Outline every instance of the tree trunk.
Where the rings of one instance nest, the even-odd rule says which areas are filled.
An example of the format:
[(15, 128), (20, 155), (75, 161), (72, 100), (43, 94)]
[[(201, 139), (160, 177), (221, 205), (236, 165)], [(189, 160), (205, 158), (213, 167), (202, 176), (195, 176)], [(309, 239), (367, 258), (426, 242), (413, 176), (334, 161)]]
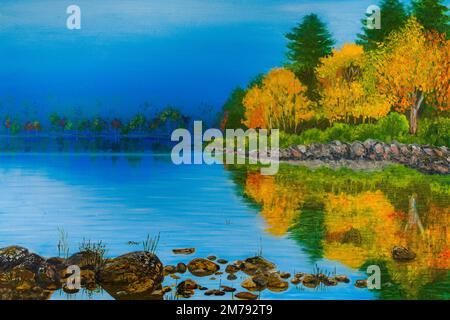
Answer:
[(411, 108), (410, 113), (409, 126), (409, 130), (410, 134), (415, 135), (417, 134), (418, 122), (418, 113), (422, 104), (424, 97), (422, 92), (421, 92), (417, 94), (416, 102), (415, 103)]
[(417, 116), (418, 110), (414, 107), (412, 107), (410, 111), (409, 127), (409, 131), (411, 135), (416, 135), (417, 131)]

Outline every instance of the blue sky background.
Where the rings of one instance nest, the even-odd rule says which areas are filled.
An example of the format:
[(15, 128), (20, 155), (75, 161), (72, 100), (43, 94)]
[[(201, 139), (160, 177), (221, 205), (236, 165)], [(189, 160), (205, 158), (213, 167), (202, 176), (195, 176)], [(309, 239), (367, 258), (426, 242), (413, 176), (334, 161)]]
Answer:
[[(284, 35), (306, 14), (317, 12), (329, 26), (338, 44), (354, 40), (361, 27), (360, 20), (373, 0), (312, 1), (308, 0), (139, 0), (0, 0), (0, 113), (16, 114), (22, 117), (40, 117), (53, 110), (68, 114), (81, 111), (85, 115), (103, 114), (123, 116), (140, 109), (146, 100), (150, 108), (157, 110), (168, 104), (178, 107), (190, 114), (206, 115), (210, 106), (218, 110), (234, 87), (243, 86), (257, 74), (284, 63), (286, 50)], [(72, 4), (80, 5), (82, 12), (82, 30), (68, 30), (66, 26), (66, 8)]]

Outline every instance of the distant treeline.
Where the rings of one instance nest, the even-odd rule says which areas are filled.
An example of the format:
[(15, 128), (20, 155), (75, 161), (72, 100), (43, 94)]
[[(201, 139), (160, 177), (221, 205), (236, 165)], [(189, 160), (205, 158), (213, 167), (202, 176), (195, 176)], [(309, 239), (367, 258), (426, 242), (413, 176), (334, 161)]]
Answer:
[(71, 118), (55, 112), (50, 114), (47, 128), (44, 126), (40, 120), (31, 120), (22, 122), (10, 116), (6, 116), (2, 127), (3, 131), (11, 135), (16, 135), (21, 133), (36, 134), (42, 132), (59, 134), (90, 135), (99, 135), (103, 134), (116, 135), (143, 134), (164, 134), (175, 128), (188, 127), (190, 122), (190, 117), (182, 114), (180, 110), (170, 107), (166, 108), (151, 118), (143, 112), (139, 112), (127, 120), (116, 117), (111, 118), (99, 116), (88, 118), (75, 117)]

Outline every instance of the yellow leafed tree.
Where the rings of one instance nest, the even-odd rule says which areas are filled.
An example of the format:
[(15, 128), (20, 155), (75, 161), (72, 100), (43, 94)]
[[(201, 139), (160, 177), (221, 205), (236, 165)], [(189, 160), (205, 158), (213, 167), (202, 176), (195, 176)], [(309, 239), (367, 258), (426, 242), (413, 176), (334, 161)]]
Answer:
[(419, 112), (425, 102), (442, 110), (449, 110), (450, 82), (450, 42), (445, 39), (445, 35), (434, 32), (426, 32), (413, 16), (403, 28), (396, 32), (392, 33), (377, 55), (375, 72), (379, 81), (379, 87), (381, 91), (391, 95), (395, 98), (395, 107), (400, 112), (409, 113), (411, 134), (417, 134), (417, 120)]
[(364, 122), (370, 119), (377, 119), (386, 115), (390, 109), (390, 103), (389, 96), (378, 92), (375, 87), (373, 71), (364, 52), (363, 47), (353, 44), (346, 44), (339, 50), (333, 49), (332, 55), (321, 59), (322, 65), (317, 68), (317, 74), (321, 87), (321, 103), (323, 116), (331, 122), (342, 121), (348, 123), (352, 121), (360, 121)]
[(306, 96), (307, 88), (296, 78), (294, 73), (284, 68), (277, 68), (270, 71), (265, 77), (260, 86), (256, 85), (248, 91), (243, 101), (245, 109), (245, 119), (243, 122), (247, 127), (252, 128), (279, 129), (288, 132), (297, 132), (300, 128), (301, 123), (311, 119), (314, 115), (311, 102)]

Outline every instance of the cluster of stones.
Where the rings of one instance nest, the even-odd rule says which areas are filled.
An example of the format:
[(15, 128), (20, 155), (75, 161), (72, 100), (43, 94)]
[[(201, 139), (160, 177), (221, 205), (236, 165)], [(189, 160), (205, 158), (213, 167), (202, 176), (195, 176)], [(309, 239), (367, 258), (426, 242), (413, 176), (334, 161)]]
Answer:
[[(214, 256), (210, 256), (206, 259), (200, 258), (195, 258), (186, 266), (180, 262), (177, 266), (165, 266), (165, 274), (179, 280), (179, 276), (174, 273), (183, 273), (189, 270), (192, 275), (199, 277), (213, 276), (222, 274), (220, 270), (220, 264), (227, 264), (224, 271), (228, 274), (227, 279), (232, 281), (237, 279), (236, 273), (242, 272), (246, 277), (239, 285), (248, 291), (236, 292), (237, 288), (224, 285), (219, 285), (217, 289), (209, 289), (201, 285), (196, 281), (192, 279), (187, 279), (178, 284), (176, 288), (176, 296), (184, 298), (191, 298), (196, 292), (196, 290), (203, 292), (205, 296), (223, 296), (230, 292), (236, 298), (250, 300), (257, 299), (261, 291), (268, 290), (274, 292), (282, 292), (288, 290), (289, 286), (289, 279), (292, 285), (302, 285), (308, 288), (314, 288), (320, 285), (329, 286), (335, 286), (339, 283), (349, 283), (350, 279), (344, 275), (335, 275), (331, 276), (320, 273), (316, 274), (303, 273), (299, 272), (292, 276), (290, 273), (286, 272), (277, 271), (275, 264), (259, 256), (251, 257), (242, 261), (238, 260), (228, 264), (228, 261), (221, 259), (216, 260), (219, 264), (214, 262), (217, 258)], [(354, 285), (359, 288), (363, 288), (367, 286), (366, 280), (357, 280)], [(168, 292), (172, 288), (167, 288)]]
[(425, 173), (449, 174), (450, 170), (450, 151), (446, 146), (436, 147), (425, 145), (424, 146), (413, 144), (402, 144), (394, 141), (390, 144), (374, 140), (367, 140), (364, 142), (356, 141), (352, 143), (348, 143), (336, 141), (326, 144), (313, 143), (308, 145), (297, 145), (284, 149), (280, 149), (279, 154), (280, 160), (287, 161), (295, 161), (318, 160), (326, 162), (344, 160), (387, 161), (402, 164)]
[(162, 298), (157, 296), (164, 278), (163, 273), (163, 266), (157, 256), (148, 252), (132, 252), (113, 259), (104, 259), (96, 253), (91, 251), (84, 251), (77, 253), (66, 259), (55, 257), (46, 259), (34, 253), (30, 253), (28, 249), (16, 245), (0, 249), (0, 300), (41, 300), (50, 298), (54, 291), (61, 289), (70, 294), (77, 293), (78, 289), (68, 286), (69, 266), (79, 266), (81, 286), (87, 290), (93, 291), (99, 285), (113, 297), (117, 299), (147, 299)]

